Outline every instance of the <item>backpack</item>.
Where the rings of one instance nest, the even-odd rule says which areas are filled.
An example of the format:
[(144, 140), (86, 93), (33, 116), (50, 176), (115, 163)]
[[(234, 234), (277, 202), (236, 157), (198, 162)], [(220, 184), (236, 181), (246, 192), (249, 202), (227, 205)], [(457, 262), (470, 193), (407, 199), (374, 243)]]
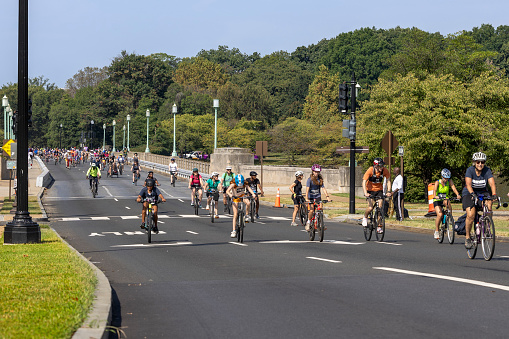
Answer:
[(458, 235), (466, 235), (466, 229), (465, 231), (466, 222), (466, 218), (467, 214), (466, 213), (460, 217), (455, 221), (454, 228)]

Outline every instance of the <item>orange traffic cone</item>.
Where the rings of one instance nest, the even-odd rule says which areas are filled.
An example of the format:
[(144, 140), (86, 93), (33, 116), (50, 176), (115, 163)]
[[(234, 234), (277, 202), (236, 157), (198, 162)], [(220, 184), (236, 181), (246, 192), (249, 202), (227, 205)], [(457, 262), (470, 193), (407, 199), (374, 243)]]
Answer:
[(280, 199), (280, 191), (278, 187), (277, 192), (276, 199), (274, 207), (279, 208), (281, 208)]
[(428, 212), (425, 216), (429, 217), (434, 216), (436, 216), (436, 212), (433, 205), (433, 201), (434, 195), (433, 196), (434, 190), (434, 183), (430, 183), (428, 186), (428, 200), (429, 208)]

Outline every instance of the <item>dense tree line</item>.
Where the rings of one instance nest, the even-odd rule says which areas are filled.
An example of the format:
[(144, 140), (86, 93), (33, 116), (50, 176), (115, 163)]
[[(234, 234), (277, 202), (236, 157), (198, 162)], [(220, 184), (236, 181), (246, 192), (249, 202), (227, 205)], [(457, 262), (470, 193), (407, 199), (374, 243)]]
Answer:
[[(64, 147), (85, 145), (102, 146), (104, 132), (107, 145), (111, 145), (113, 134), (112, 121), (116, 121), (116, 146), (121, 147), (123, 140), (123, 127), (130, 115), (130, 144), (132, 149), (144, 151), (146, 136), (146, 111), (150, 112), (149, 128), (151, 153), (171, 154), (173, 143), (173, 105), (177, 105), (176, 126), (177, 150), (201, 150), (211, 153), (214, 143), (214, 118), (213, 99), (219, 99), (218, 147), (254, 147), (256, 140), (269, 140), (270, 151), (285, 153), (290, 164), (319, 162), (331, 167), (348, 163), (347, 157), (334, 154), (336, 147), (348, 144), (348, 140), (341, 137), (343, 115), (337, 110), (338, 84), (351, 81), (354, 74), (362, 88), (358, 98), (358, 143), (371, 147), (371, 154), (357, 156), (361, 163), (369, 164), (372, 158), (382, 155), (380, 141), (386, 131), (391, 129), (401, 143), (408, 147), (407, 170), (415, 192), (408, 195), (412, 198), (420, 197), (420, 186), (435, 178), (442, 167), (448, 166), (459, 179), (464, 167), (468, 165), (468, 155), (475, 150), (485, 150), (493, 161), (492, 166), (503, 175), (509, 175), (507, 163), (509, 151), (505, 145), (509, 128), (505, 118), (508, 108), (509, 26), (482, 25), (471, 30), (445, 36), (412, 28), (375, 29), (364, 28), (319, 41), (315, 44), (299, 47), (294, 52), (276, 51), (268, 55), (242, 53), (239, 49), (220, 46), (216, 49), (200, 51), (195, 57), (183, 58), (161, 53), (146, 56), (122, 51), (108, 66), (101, 68), (85, 67), (67, 81), (65, 89), (60, 89), (43, 77), (31, 79), (29, 89), (33, 104), (33, 126), (29, 131), (30, 144), (34, 146)], [(16, 110), (17, 84), (2, 85), (0, 96), (7, 95), (12, 109)]]

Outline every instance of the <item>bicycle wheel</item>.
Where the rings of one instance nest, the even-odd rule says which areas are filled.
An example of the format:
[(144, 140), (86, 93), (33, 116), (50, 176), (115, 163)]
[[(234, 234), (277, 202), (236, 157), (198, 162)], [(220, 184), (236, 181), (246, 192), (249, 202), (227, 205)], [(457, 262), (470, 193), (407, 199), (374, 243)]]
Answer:
[(241, 217), (241, 213), (238, 213), (236, 224), (236, 229), (237, 241), (240, 242), (240, 231)]
[(370, 241), (371, 237), (372, 237), (373, 225), (374, 221), (372, 217), (372, 213), (370, 213), (368, 217), (368, 225), (365, 227), (363, 227), (364, 234), (366, 241)]
[(148, 243), (151, 243), (151, 238), (153, 224), (152, 226), (153, 219), (152, 218), (152, 213), (153, 212), (149, 211), (146, 217), (146, 228), (148, 239)]
[(449, 215), (446, 220), (446, 227), (448, 240), (450, 244), (453, 244), (454, 242), (455, 236), (454, 225), (454, 221), (452, 215)]
[(442, 243), (444, 239), (444, 235), (446, 226), (443, 222), (443, 218), (442, 219), (439, 223), (439, 238), (437, 239), (438, 243)]
[(215, 206), (215, 202), (213, 198), (212, 197), (211, 202), (209, 208), (210, 208), (210, 212), (211, 222), (214, 223), (214, 216)]
[(198, 215), (199, 206), (198, 205), (199, 199), (198, 201), (198, 197), (196, 194), (194, 198), (194, 203), (195, 215)]
[(324, 234), (325, 228), (323, 218), (322, 212), (317, 215), (318, 219), (317, 223), (319, 234), (319, 241), (322, 242), (323, 242), (324, 238)]
[(245, 222), (244, 216), (243, 214), (240, 220), (239, 234), (240, 242), (243, 243), (243, 239)]
[[(314, 241), (315, 237), (315, 219), (312, 219), (311, 222), (310, 226), (310, 230), (308, 231), (309, 235), (309, 237), (310, 241)], [(316, 216), (315, 217), (316, 219)]]
[(172, 186), (175, 187), (176, 176), (174, 174), (172, 177)]
[(299, 205), (299, 217), (302, 226), (305, 226), (306, 222), (308, 218), (306, 206), (302, 203), (300, 204)]
[[(376, 212), (375, 215), (376, 225), (376, 231), (375, 229), (377, 239), (379, 242), (383, 241), (385, 233), (385, 219), (384, 215), (379, 208)], [(381, 230), (379, 231), (378, 229), (380, 226)]]
[(256, 207), (256, 200), (252, 199), (254, 200), (251, 200), (250, 209), (250, 217), (251, 223), (254, 223)]
[(495, 245), (495, 228), (492, 217), (487, 215), (481, 225), (481, 240), (483, 255), (485, 260), (490, 261), (494, 253)]

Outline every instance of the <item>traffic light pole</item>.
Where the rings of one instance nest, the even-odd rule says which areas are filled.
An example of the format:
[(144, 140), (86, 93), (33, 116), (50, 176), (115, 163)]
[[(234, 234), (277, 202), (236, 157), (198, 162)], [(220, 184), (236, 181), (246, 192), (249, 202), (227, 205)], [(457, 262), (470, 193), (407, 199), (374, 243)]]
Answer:
[[(349, 214), (355, 214), (355, 161), (356, 145), (355, 141), (356, 135), (356, 130), (354, 130), (354, 137), (350, 139), (350, 181), (349, 204)], [(355, 76), (354, 72), (352, 76), (351, 87), (351, 125), (353, 121), (353, 126), (350, 128), (356, 128), (355, 122), (356, 96), (356, 83)]]
[(41, 235), (39, 225), (33, 221), (28, 210), (28, 108), (28, 6), (28, 0), (19, 0), (19, 31), (18, 54), (18, 121), (17, 142), (18, 146), (17, 165), (17, 210), (12, 222), (7, 223), (4, 233), (4, 243), (16, 244), (27, 243), (41, 243)]

